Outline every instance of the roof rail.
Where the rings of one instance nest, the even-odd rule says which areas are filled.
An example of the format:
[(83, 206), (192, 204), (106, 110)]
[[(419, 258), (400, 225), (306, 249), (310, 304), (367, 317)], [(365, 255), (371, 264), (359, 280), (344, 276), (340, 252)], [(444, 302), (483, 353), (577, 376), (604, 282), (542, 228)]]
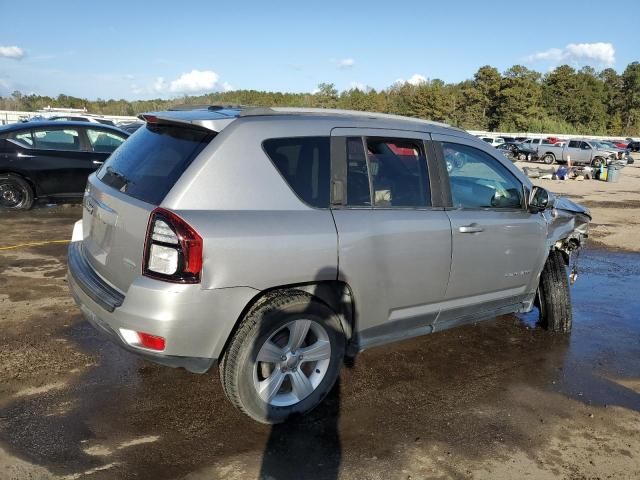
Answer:
[(399, 120), (446, 127), (450, 127), (450, 124), (397, 115), (363, 111), (336, 109), (314, 108), (282, 107), (259, 107), (257, 108), (246, 108), (240, 111), (239, 117), (263, 116), (276, 115), (302, 115), (306, 114), (311, 115), (330, 115), (365, 117), (372, 119), (380, 119)]

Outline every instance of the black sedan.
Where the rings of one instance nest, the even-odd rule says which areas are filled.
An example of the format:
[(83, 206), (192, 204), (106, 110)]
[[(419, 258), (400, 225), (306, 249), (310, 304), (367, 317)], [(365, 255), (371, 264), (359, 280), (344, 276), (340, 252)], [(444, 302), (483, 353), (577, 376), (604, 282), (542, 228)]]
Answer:
[(100, 166), (116, 148), (126, 140), (129, 133), (114, 127), (88, 122), (43, 121), (13, 124), (0, 128), (0, 208), (11, 209), (29, 209), (37, 198), (56, 199), (69, 199), (82, 197), (88, 176)]

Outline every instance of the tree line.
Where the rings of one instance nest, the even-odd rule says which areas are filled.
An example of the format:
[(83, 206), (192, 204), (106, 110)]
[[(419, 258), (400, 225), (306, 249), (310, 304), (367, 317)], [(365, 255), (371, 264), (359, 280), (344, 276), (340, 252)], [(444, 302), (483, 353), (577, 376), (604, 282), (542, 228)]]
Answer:
[(259, 106), (318, 107), (373, 111), (403, 115), (444, 122), (470, 130), (526, 132), (526, 131), (621, 136), (640, 136), (640, 63), (634, 61), (620, 74), (611, 67), (598, 72), (589, 65), (577, 70), (569, 65), (561, 65), (545, 75), (518, 64), (502, 73), (492, 66), (483, 66), (469, 79), (456, 83), (447, 83), (439, 79), (430, 79), (417, 84), (396, 83), (386, 89), (354, 88), (339, 92), (332, 83), (322, 83), (314, 93), (292, 93), (249, 90), (240, 90), (177, 98), (129, 101), (123, 99), (89, 100), (61, 94), (56, 97), (52, 97), (14, 92), (8, 97), (0, 97), (0, 109), (34, 111), (48, 106), (57, 107), (86, 108), (88, 112), (107, 115), (136, 115), (141, 112), (165, 109), (180, 104), (235, 104)]

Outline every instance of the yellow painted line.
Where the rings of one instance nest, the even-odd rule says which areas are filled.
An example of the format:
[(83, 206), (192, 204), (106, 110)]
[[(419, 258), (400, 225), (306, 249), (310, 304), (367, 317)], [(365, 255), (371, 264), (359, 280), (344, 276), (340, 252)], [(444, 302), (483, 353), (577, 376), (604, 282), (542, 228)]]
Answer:
[(70, 243), (70, 240), (54, 240), (50, 241), (26, 243), (10, 246), (0, 247), (0, 251), (17, 249), (36, 246), (41, 246), (51, 244), (61, 244)]

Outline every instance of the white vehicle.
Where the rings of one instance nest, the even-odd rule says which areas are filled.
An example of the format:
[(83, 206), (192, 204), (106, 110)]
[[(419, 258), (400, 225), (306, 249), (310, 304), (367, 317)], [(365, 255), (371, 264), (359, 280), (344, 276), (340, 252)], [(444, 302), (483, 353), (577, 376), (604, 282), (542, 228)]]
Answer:
[(115, 123), (111, 120), (99, 116), (91, 115), (83, 114), (85, 115), (72, 114), (70, 115), (57, 115), (47, 118), (47, 120), (62, 121), (77, 121), (95, 123), (103, 124), (104, 125), (115, 126)]
[(479, 138), (485, 142), (495, 147), (504, 143), (506, 142), (503, 138), (499, 137), (479, 136), (477, 137)]

